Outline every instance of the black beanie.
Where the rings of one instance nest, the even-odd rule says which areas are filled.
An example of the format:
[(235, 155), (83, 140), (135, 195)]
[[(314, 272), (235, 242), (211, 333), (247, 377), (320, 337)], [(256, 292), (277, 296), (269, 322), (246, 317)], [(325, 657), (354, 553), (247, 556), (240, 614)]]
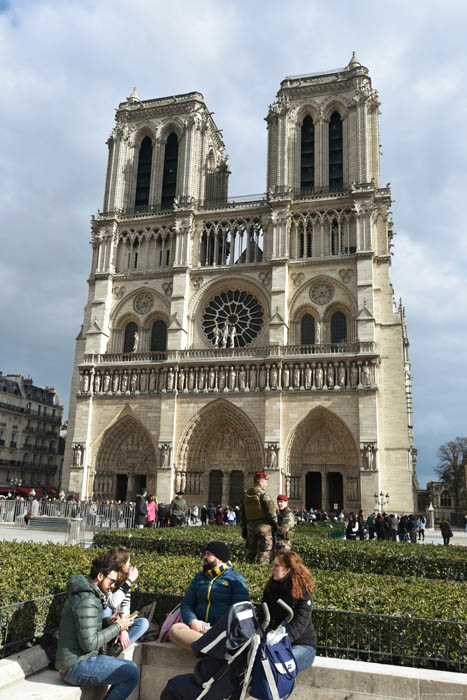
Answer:
[(217, 558), (224, 562), (228, 562), (230, 559), (230, 551), (228, 547), (224, 542), (220, 541), (213, 541), (207, 544), (206, 551), (211, 553)]

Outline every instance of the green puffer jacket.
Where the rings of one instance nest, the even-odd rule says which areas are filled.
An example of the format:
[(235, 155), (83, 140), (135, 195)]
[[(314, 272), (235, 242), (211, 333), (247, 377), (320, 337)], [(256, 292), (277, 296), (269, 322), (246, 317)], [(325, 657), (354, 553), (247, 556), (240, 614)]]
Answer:
[(63, 609), (60, 625), (58, 645), (55, 665), (57, 670), (68, 669), (83, 659), (93, 655), (97, 655), (100, 647), (114, 639), (120, 632), (120, 626), (116, 623), (102, 629), (102, 619), (103, 605), (100, 590), (87, 578), (81, 575), (74, 575), (67, 581), (67, 588), (68, 598)]

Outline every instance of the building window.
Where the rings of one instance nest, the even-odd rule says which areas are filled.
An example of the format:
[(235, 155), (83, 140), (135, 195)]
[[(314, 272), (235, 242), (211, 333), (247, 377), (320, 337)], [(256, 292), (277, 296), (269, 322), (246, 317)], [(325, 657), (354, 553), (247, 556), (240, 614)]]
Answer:
[(300, 186), (302, 194), (307, 194), (313, 192), (314, 182), (314, 126), (312, 118), (309, 116), (305, 116), (301, 129), (301, 177)]
[(151, 340), (151, 351), (160, 352), (165, 352), (167, 345), (167, 326), (165, 322), (161, 320), (159, 320), (154, 323), (152, 327)]
[(315, 342), (315, 322), (314, 317), (310, 314), (305, 314), (302, 318), (300, 324), (300, 333), (301, 339), (300, 341), (302, 345), (313, 345)]
[(442, 491), (440, 495), (440, 507), (445, 507), (449, 508), (452, 507), (452, 502), (451, 495), (446, 491)]
[(343, 183), (343, 149), (342, 126), (342, 121), (339, 114), (336, 110), (331, 116), (329, 124), (329, 187), (330, 191), (338, 191), (342, 189)]
[(145, 137), (142, 142), (139, 151), (135, 201), (135, 208), (143, 208), (148, 206), (149, 202), (150, 185), (153, 149), (151, 138)]
[(132, 322), (127, 324), (125, 329), (124, 344), (123, 353), (129, 353), (134, 351), (135, 343), (135, 336), (137, 335), (138, 329), (136, 323)]
[(167, 209), (172, 208), (174, 199), (176, 194), (177, 170), (178, 164), (178, 152), (179, 148), (178, 139), (175, 133), (171, 133), (168, 137), (166, 144), (163, 170), (162, 193), (162, 198), (161, 205), (162, 209)]
[(346, 342), (347, 338), (347, 320), (345, 314), (339, 311), (333, 314), (331, 318), (331, 343), (341, 343)]

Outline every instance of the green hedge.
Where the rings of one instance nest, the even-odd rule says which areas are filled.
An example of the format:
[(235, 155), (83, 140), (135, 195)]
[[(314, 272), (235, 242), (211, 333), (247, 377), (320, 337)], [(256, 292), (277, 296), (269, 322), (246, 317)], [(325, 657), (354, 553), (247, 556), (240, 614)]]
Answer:
[[(322, 653), (339, 656), (342, 645), (353, 648), (352, 657), (398, 663), (388, 650), (400, 649), (400, 663), (404, 665), (411, 654), (422, 653), (419, 649), (432, 649), (432, 655), (448, 653), (455, 664), (465, 648), (466, 628), (459, 625), (447, 625), (437, 620), (467, 621), (467, 598), (465, 585), (457, 582), (402, 578), (396, 576), (315, 570), (315, 620)], [(45, 545), (19, 542), (0, 542), (0, 577), (1, 605), (63, 591), (68, 577), (77, 573), (88, 574), (91, 560), (100, 550), (49, 544)], [(132, 596), (132, 608), (138, 608), (157, 594), (160, 599), (157, 616), (161, 620), (184, 592), (192, 578), (201, 566), (200, 558), (192, 556), (180, 556), (135, 551), (131, 561), (138, 566), (140, 574), (137, 587)], [(0, 608), (0, 645), (31, 637), (57, 625), (65, 596), (61, 595), (53, 599), (32, 601), (25, 606)], [(271, 571), (270, 566), (251, 565), (233, 561), (236, 568), (245, 576), (252, 600), (259, 602), (266, 581)], [(375, 655), (365, 650), (364, 640), (374, 636), (384, 653)], [(358, 618), (352, 614), (361, 612), (391, 616), (390, 620), (383, 618)], [(445, 666), (446, 669), (457, 670), (457, 666)], [(412, 618), (425, 618), (421, 622)]]
[[(392, 573), (404, 577), (450, 580), (462, 582), (467, 580), (467, 548), (459, 546), (448, 548), (438, 545), (364, 541), (360, 542), (322, 539), (308, 536), (308, 533), (301, 531), (296, 534), (294, 541), (294, 548), (303, 558), (309, 568), (337, 572), (349, 571), (362, 574), (366, 573), (386, 575)], [(197, 557), (203, 554), (209, 541), (220, 538), (229, 545), (233, 558), (240, 560), (244, 558), (245, 544), (238, 527), (220, 527), (213, 526), (201, 528), (168, 528), (152, 530), (99, 531), (94, 534), (94, 545), (102, 547), (108, 547), (120, 544), (127, 546), (136, 552), (156, 552), (160, 554), (184, 555), (188, 553)]]

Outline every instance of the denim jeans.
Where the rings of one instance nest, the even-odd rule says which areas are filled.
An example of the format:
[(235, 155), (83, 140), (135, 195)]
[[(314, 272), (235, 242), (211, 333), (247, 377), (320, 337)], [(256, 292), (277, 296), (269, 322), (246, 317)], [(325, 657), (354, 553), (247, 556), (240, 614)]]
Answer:
[[(131, 644), (137, 641), (140, 637), (144, 635), (147, 630), (149, 626), (149, 621), (145, 618), (136, 618), (132, 626), (127, 629), (128, 633)], [(112, 609), (108, 605), (103, 611), (102, 618), (110, 617), (113, 613)]]
[(72, 666), (62, 675), (62, 679), (68, 684), (74, 686), (97, 686), (112, 685), (104, 700), (126, 700), (138, 684), (140, 675), (137, 665), (133, 661), (102, 655), (95, 655), (86, 658)]
[(307, 645), (292, 645), (292, 652), (296, 662), (297, 668), (298, 673), (309, 667), (313, 664), (316, 654), (316, 650), (313, 646)]

